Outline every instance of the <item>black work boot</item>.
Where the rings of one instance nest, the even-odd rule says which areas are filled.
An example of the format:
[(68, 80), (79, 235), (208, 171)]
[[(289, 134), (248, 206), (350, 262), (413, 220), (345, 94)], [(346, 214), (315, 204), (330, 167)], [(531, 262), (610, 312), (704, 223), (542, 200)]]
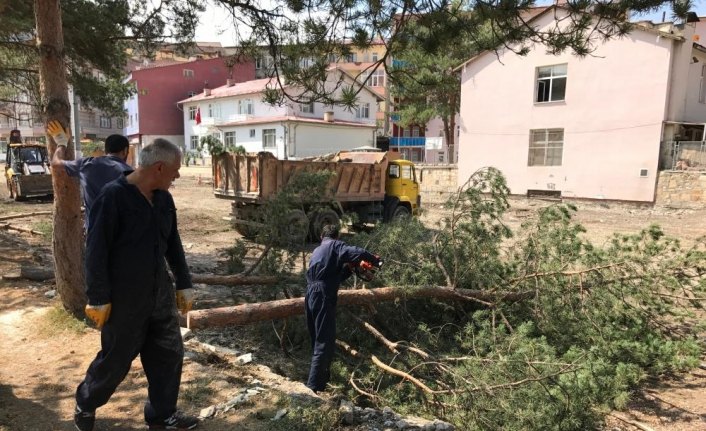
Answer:
[(190, 430), (195, 428), (198, 426), (199, 420), (194, 417), (185, 415), (182, 413), (177, 411), (168, 418), (162, 421), (152, 422), (148, 422), (148, 429), (153, 430)]
[(74, 423), (77, 430), (82, 431), (93, 431), (95, 422), (95, 411), (84, 411), (77, 405), (74, 412)]

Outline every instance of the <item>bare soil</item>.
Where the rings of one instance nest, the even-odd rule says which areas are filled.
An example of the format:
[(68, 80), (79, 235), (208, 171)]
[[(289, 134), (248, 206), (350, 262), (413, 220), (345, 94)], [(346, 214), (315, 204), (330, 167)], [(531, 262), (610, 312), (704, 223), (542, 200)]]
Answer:
[[(72, 430), (73, 392), (99, 348), (99, 332), (65, 315), (58, 300), (45, 295), (54, 288), (52, 282), (37, 282), (0, 280), (0, 431), (43, 430)], [(266, 391), (226, 413), (202, 422), (200, 429), (213, 431), (240, 429), (254, 431), (280, 429), (271, 419), (282, 403), (283, 394), (299, 394), (303, 400), (316, 400), (301, 383), (279, 376), (276, 371), (303, 379), (306, 373), (307, 357), (284, 357), (270, 339), (257, 339), (257, 332), (243, 329), (230, 332), (224, 341), (241, 352), (253, 352), (254, 362), (240, 366), (203, 352), (188, 341), (179, 407), (191, 414), (198, 414), (201, 409), (229, 400), (245, 389), (262, 384)], [(182, 176), (172, 188), (178, 210), (179, 228), (192, 272), (211, 272), (221, 270), (224, 264), (223, 250), (233, 245), (238, 236), (223, 218), (230, 213), (230, 202), (212, 197), (209, 167), (182, 168)], [(617, 431), (639, 429), (625, 421), (636, 421), (654, 430), (687, 431), (706, 430), (706, 370), (696, 369), (682, 376), (660, 378), (636, 393), (627, 411), (608, 417), (606, 429)], [(578, 202), (577, 220), (587, 228), (587, 237), (597, 244), (604, 242), (614, 233), (633, 233), (653, 223), (660, 224), (668, 234), (689, 243), (706, 232), (706, 210), (683, 210)], [(143, 429), (142, 410), (147, 385), (140, 363), (136, 360), (130, 372), (108, 404), (98, 410), (97, 431)], [(51, 265), (51, 234), (35, 235), (0, 229), (0, 275), (15, 272), (21, 264)], [(505, 220), (513, 229), (535, 215), (537, 210), (549, 202), (517, 198), (512, 200), (512, 208)], [(0, 187), (0, 216), (52, 209), (52, 203), (39, 201), (16, 202), (9, 200), (3, 183)], [(199, 306), (240, 302), (239, 298), (228, 290), (199, 287)], [(50, 216), (38, 216), (8, 221), (12, 225), (49, 233)], [(422, 220), (432, 224), (444, 214), (441, 208), (427, 208)], [(197, 334), (201, 341), (218, 341), (218, 331)]]

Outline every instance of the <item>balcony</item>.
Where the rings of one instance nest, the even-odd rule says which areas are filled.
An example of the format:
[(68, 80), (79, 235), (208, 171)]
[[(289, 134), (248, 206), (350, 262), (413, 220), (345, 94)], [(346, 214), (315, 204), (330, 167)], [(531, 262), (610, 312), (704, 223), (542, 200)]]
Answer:
[(389, 145), (392, 147), (422, 147), (428, 150), (442, 150), (444, 145), (444, 137), (391, 137)]

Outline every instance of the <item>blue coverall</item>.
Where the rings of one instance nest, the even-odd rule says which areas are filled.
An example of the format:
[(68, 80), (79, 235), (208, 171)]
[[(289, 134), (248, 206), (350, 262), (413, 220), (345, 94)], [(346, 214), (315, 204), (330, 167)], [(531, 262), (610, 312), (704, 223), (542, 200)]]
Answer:
[(330, 366), (335, 348), (336, 328), (336, 310), (337, 294), (340, 284), (353, 273), (344, 265), (348, 263), (358, 264), (362, 259), (377, 265), (378, 258), (363, 248), (347, 245), (342, 241), (329, 238), (324, 238), (319, 246), (313, 252), (307, 273), (307, 291), (305, 297), (305, 309), (308, 329), (311, 339), (313, 352), (307, 386), (315, 392), (324, 390), (326, 385), (330, 378)]
[(165, 258), (174, 273), (177, 289), (191, 288), (192, 284), (177, 226), (176, 211), (172, 197), (168, 191), (155, 190), (151, 204), (138, 189), (123, 177), (107, 184), (93, 205), (86, 247), (86, 291), (89, 304), (96, 305), (112, 303), (112, 311), (101, 333), (101, 350), (88, 368), (85, 379), (77, 388), (76, 403), (82, 411), (93, 411), (106, 403), (128, 372), (134, 358), (139, 354), (148, 383), (148, 400), (144, 413), (147, 423), (158, 422), (171, 416), (176, 410), (183, 360), (183, 345), (176, 308), (174, 287), (167, 272)]
[(69, 176), (79, 178), (84, 205), (86, 213), (85, 218), (85, 230), (88, 231), (90, 220), (90, 211), (94, 202), (100, 193), (103, 187), (110, 182), (132, 172), (133, 168), (120, 158), (112, 155), (97, 157), (88, 157), (67, 161), (62, 161), (63, 166)]

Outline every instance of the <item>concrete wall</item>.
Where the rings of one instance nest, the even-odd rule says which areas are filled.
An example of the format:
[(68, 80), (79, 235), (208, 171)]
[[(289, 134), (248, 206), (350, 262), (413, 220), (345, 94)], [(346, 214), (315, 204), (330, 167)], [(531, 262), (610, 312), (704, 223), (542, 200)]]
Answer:
[[(539, 45), (526, 56), (521, 57), (507, 50), (497, 53), (486, 53), (462, 68), (461, 127), (459, 142), (459, 182), (481, 167), (494, 165), (505, 174), (512, 193), (523, 195), (528, 189), (559, 190), (566, 197), (653, 202), (654, 197), (662, 124), (665, 119), (673, 40), (648, 32), (636, 30), (622, 38), (612, 40), (598, 47), (594, 54), (581, 59), (568, 52), (554, 57)], [(528, 166), (530, 130), (560, 128), (564, 130), (562, 166)], [(536, 103), (537, 67), (567, 64), (567, 79), (565, 101)], [(550, 13), (538, 19), (537, 26), (554, 26), (554, 14)], [(644, 168), (647, 175), (640, 176)]]
[(686, 172), (662, 171), (659, 175), (656, 202), (657, 205), (682, 208), (706, 208), (706, 172)]
[(446, 165), (422, 165), (416, 164), (415, 168), (417, 179), (420, 185), (420, 191), (422, 202), (422, 209), (426, 205), (444, 204), (450, 196), (456, 192), (458, 187), (458, 170), (456, 166)]

